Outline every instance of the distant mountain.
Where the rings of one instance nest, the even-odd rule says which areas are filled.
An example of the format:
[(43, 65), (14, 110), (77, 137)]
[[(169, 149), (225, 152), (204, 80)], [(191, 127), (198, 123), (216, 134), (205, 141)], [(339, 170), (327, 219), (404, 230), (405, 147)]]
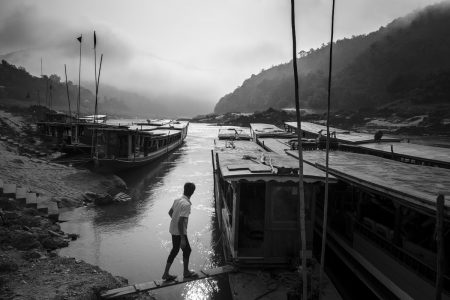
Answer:
[[(333, 47), (332, 109), (337, 110), (341, 109), (350, 110), (383, 108), (396, 110), (411, 106), (435, 110), (441, 105), (448, 107), (450, 96), (450, 3), (446, 2), (430, 6), (422, 10), (398, 19), (372, 33), (337, 41)], [(292, 66), (291, 62), (279, 65), (252, 76), (233, 92), (222, 97), (216, 105), (214, 113), (263, 111), (271, 107), (279, 109), (294, 106), (294, 88)], [(297, 62), (300, 74), (300, 100), (304, 108), (325, 108), (327, 98), (327, 79), (329, 55), (329, 44), (318, 49), (300, 53), (300, 57)]]
[[(0, 103), (7, 105), (27, 106), (39, 104), (50, 106), (54, 109), (59, 110), (68, 111), (69, 107), (65, 82), (57, 75), (44, 76), (41, 78), (30, 75), (23, 67), (17, 67), (2, 59), (0, 66)], [(81, 113), (92, 113), (95, 101), (95, 96), (91, 91), (82, 87), (80, 89), (80, 109)], [(72, 112), (76, 112), (76, 104), (78, 97), (78, 86), (69, 81), (68, 86)]]
[[(40, 104), (56, 110), (68, 112), (69, 107), (65, 82), (59, 76), (54, 74), (49, 76), (44, 75), (42, 78), (33, 76), (27, 72), (25, 68), (8, 63), (6, 60), (2, 60), (0, 67), (0, 104), (6, 105), (25, 106)], [(185, 105), (180, 105), (174, 110), (173, 100), (161, 101), (156, 101), (136, 93), (121, 90), (112, 86), (100, 82), (98, 100), (98, 113), (113, 116), (150, 118), (175, 117), (183, 110)], [(94, 83), (84, 82), (80, 90), (80, 114), (85, 115), (94, 114), (95, 106), (95, 88)], [(72, 113), (76, 112), (76, 108), (78, 96), (78, 86), (69, 81), (68, 83), (71, 108)]]

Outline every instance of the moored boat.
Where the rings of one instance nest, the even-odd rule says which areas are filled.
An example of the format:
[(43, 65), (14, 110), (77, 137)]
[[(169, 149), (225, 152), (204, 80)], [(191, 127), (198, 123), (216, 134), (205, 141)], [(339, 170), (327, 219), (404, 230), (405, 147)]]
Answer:
[(115, 172), (137, 167), (143, 166), (180, 147), (187, 135), (189, 122), (180, 121), (174, 126), (167, 128), (163, 126), (149, 130), (144, 130), (112, 127), (94, 128), (94, 140), (95, 150), (93, 154), (93, 158), (94, 168), (100, 172)]
[[(442, 299), (450, 299), (450, 279), (448, 258), (438, 259), (438, 246), (435, 238), (437, 230), (437, 213), (443, 213), (443, 253), (447, 253), (450, 246), (450, 237), (448, 233), (450, 226), (450, 206), (448, 197), (450, 189), (450, 174), (449, 169), (419, 165), (401, 160), (388, 159), (375, 155), (348, 152), (348, 151), (331, 151), (328, 172), (338, 180), (337, 184), (330, 185), (329, 200), (331, 204), (328, 214), (329, 222), (327, 228), (327, 247), (341, 261), (378, 297), (384, 299), (431, 299), (438, 292), (435, 286), (438, 276), (442, 281)], [(299, 152), (291, 150), (288, 140), (281, 137), (257, 137), (256, 142), (264, 146), (265, 150), (281, 155), (287, 155), (297, 158)], [(315, 245), (321, 239), (324, 204), (324, 196), (320, 193), (315, 204)], [(303, 151), (303, 161), (322, 170), (326, 170), (325, 151)], [(422, 145), (400, 143), (405, 146), (404, 151), (414, 152), (415, 146), (421, 149)], [(441, 211), (437, 208), (437, 198), (440, 193), (444, 199)], [(417, 160), (421, 158), (416, 150)]]
[[(239, 272), (229, 274), (230, 285), (234, 299), (255, 299), (262, 295), (266, 299), (285, 299), (287, 294), (298, 289), (300, 278), (297, 267), (301, 258), (300, 225), (300, 204), (298, 200), (298, 161), (288, 156), (268, 152), (254, 142), (235, 140), (230, 147), (230, 141), (217, 141), (213, 154), (215, 207), (222, 238), (226, 263), (238, 266)], [(314, 213), (313, 209), (316, 197), (323, 188), (325, 173), (315, 167), (305, 164), (303, 169), (305, 190), (306, 220), (305, 226), (307, 251), (303, 254), (310, 260), (310, 276), (317, 276), (317, 265), (312, 257)], [(340, 299), (339, 294), (328, 279), (321, 299)], [(331, 176), (329, 182), (335, 182), (335, 178)], [(318, 287), (311, 292), (318, 292)]]

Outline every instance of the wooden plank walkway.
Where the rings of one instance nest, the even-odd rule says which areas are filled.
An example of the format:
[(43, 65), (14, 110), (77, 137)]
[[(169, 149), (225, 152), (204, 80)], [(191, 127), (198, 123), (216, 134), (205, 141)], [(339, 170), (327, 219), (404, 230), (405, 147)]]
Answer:
[(112, 299), (140, 292), (153, 290), (167, 287), (182, 284), (187, 282), (210, 278), (224, 274), (225, 274), (237, 271), (234, 266), (227, 265), (220, 267), (208, 270), (203, 270), (197, 273), (199, 276), (195, 278), (187, 278), (182, 280), (168, 281), (158, 280), (144, 283), (136, 284), (120, 288), (109, 290), (104, 292), (100, 295), (102, 299)]

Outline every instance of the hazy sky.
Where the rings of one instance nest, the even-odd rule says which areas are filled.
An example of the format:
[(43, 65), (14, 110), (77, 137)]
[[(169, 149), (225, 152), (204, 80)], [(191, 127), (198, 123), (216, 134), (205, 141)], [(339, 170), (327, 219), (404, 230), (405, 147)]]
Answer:
[[(261, 69), (289, 61), (291, 57), (290, 0), (127, 0), (78, 0), (74, 1), (52, 0), (27, 1), (23, 0), (0, 0), (0, 55), (11, 54), (7, 57), (13, 64), (22, 65), (34, 75), (40, 74), (40, 60), (42, 56), (45, 74), (57, 73), (63, 78), (64, 64), (68, 66), (69, 80), (77, 82), (79, 44), (75, 38), (83, 33), (83, 58), (82, 81), (94, 80), (93, 61), (93, 29), (97, 32), (97, 51), (104, 54), (102, 81), (124, 89), (128, 89), (156, 98), (203, 102), (198, 113), (210, 112), (217, 101), (225, 94), (231, 92), (252, 74), (257, 74)], [(339, 39), (373, 31), (398, 17), (437, 2), (433, 0), (337, 0), (336, 11), (335, 37)], [(331, 0), (296, 0), (297, 40), (299, 50), (318, 47), (329, 40)]]

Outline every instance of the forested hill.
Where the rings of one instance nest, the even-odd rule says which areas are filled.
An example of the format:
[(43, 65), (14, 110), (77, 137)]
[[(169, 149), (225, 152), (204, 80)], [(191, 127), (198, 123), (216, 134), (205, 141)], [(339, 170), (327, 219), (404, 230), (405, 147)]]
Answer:
[[(386, 107), (400, 109), (405, 106), (415, 106), (432, 110), (438, 109), (439, 105), (448, 103), (450, 99), (450, 2), (433, 5), (396, 20), (372, 33), (337, 41), (333, 47), (332, 109), (336, 110), (340, 109), (353, 110)], [(277, 108), (294, 107), (294, 95), (292, 62), (279, 65), (252, 76), (233, 92), (222, 97), (215, 107), (215, 113), (261, 111), (270, 107)], [(298, 64), (300, 75), (300, 100), (304, 108), (325, 108), (327, 96), (327, 75), (329, 55), (329, 44), (318, 49), (300, 53)]]
[[(40, 104), (44, 106), (50, 107), (55, 110), (68, 112), (69, 110), (65, 80), (54, 74), (49, 76), (37, 77), (28, 73), (25, 68), (8, 63), (6, 60), (2, 60), (0, 66), (0, 105), (13, 106), (27, 106)], [(113, 116), (129, 116), (153, 117), (161, 115), (167, 115), (167, 109), (162, 105), (146, 97), (133, 93), (120, 90), (106, 84), (101, 84), (98, 97), (98, 113)], [(83, 82), (80, 91), (80, 115), (89, 115), (94, 114), (95, 106), (95, 95), (91, 91), (95, 90), (94, 83)], [(78, 86), (69, 81), (68, 86), (71, 105), (71, 112), (75, 114), (78, 96)]]
[[(60, 77), (54, 74), (49, 76), (44, 75), (42, 78), (33, 76), (28, 73), (25, 68), (13, 65), (2, 59), (0, 66), (0, 103), (21, 106), (26, 106), (39, 104), (50, 106), (50, 94), (52, 101), (51, 105), (53, 109), (68, 111), (68, 107), (67, 92), (65, 82), (62, 82)], [(81, 111), (93, 113), (95, 97), (90, 90), (81, 87), (80, 91), (81, 107)], [(69, 81), (68, 84), (69, 90), (69, 94), (71, 101), (71, 111), (75, 113), (78, 94), (78, 86)]]

